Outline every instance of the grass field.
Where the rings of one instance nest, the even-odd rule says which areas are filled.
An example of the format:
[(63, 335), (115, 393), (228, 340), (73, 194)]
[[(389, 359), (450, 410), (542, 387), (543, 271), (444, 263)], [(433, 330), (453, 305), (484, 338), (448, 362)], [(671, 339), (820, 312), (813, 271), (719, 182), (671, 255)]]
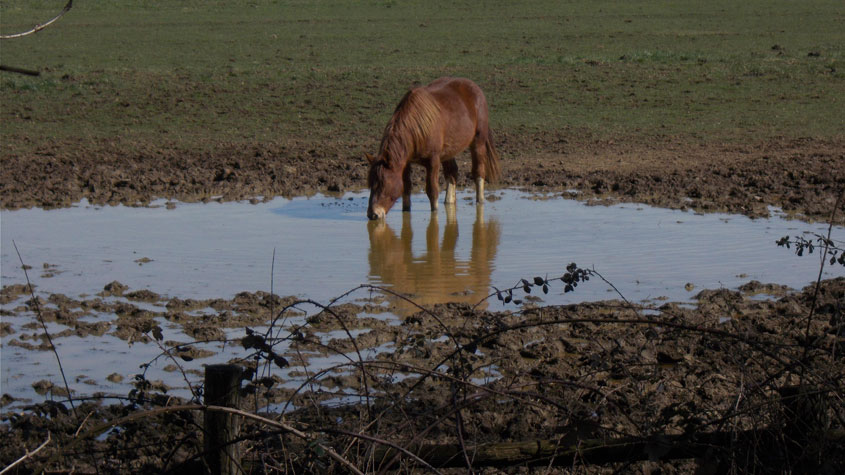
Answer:
[[(316, 148), (329, 141), (352, 152), (376, 142), (396, 102), (408, 87), (444, 75), (468, 76), (480, 84), (489, 98), (493, 128), (506, 134), (541, 134), (568, 140), (621, 140), (670, 136), (693, 142), (754, 142), (769, 138), (842, 137), (845, 93), (845, 12), (841, 0), (793, 1), (538, 1), (441, 2), (387, 0), (373, 1), (113, 1), (79, 2), (58, 23), (32, 36), (1, 42), (0, 63), (43, 71), (36, 79), (4, 72), (0, 78), (3, 153), (24, 151), (52, 141), (75, 143), (118, 141), (129, 147), (173, 146), (201, 149), (220, 143), (309, 142)], [(0, 5), (0, 32), (7, 34), (24, 30), (57, 14), (65, 1), (4, 0)]]

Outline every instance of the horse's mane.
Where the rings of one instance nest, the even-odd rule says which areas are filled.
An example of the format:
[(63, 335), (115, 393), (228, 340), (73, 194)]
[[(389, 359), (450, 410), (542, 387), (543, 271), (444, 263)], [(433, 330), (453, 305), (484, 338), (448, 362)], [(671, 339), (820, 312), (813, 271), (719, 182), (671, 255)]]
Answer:
[(396, 166), (400, 168), (404, 166), (405, 161), (416, 151), (422, 148), (427, 137), (436, 124), (440, 114), (440, 106), (431, 94), (423, 88), (416, 88), (409, 91), (399, 103), (385, 129), (380, 148), (380, 156), (384, 156), (386, 161), (385, 165), (390, 168)]

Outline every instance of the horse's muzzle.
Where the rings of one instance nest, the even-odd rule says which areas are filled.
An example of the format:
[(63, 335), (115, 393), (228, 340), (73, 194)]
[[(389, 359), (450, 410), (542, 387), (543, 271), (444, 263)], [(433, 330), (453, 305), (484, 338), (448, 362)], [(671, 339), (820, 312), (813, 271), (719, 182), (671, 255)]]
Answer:
[(380, 207), (369, 207), (367, 213), (367, 215), (370, 220), (383, 219), (386, 213), (384, 209)]

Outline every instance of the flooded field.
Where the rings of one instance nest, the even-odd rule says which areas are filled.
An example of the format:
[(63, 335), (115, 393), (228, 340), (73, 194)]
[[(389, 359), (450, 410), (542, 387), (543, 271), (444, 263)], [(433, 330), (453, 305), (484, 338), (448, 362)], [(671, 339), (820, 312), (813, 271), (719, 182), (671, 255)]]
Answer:
[[(422, 305), (450, 302), (481, 303), (480, 307), (520, 309), (512, 304), (504, 308), (495, 298), (483, 301), (496, 288), (512, 287), (522, 278), (561, 276), (570, 262), (599, 271), (628, 301), (660, 304), (665, 301), (689, 302), (701, 289), (733, 289), (752, 280), (800, 289), (814, 280), (818, 272), (818, 258), (800, 257), (774, 244), (781, 236), (826, 231), (826, 226), (774, 218), (753, 220), (742, 216), (715, 214), (704, 215), (634, 205), (594, 206), (562, 197), (500, 190), (483, 206), (475, 206), (472, 193), (460, 194), (457, 207), (431, 214), (425, 196), (415, 196), (411, 214), (394, 209), (383, 223), (366, 220), (367, 194), (274, 200), (255, 204), (244, 202), (197, 204), (165, 203), (149, 208), (89, 206), (84, 202), (70, 209), (3, 211), (2, 216), (2, 286), (26, 283), (13, 242), (17, 246), (37, 294), (46, 300), (53, 293), (84, 301), (100, 301), (104, 309), (88, 312), (80, 319), (90, 325), (115, 320), (114, 307), (128, 303), (146, 312), (163, 328), (163, 341), (188, 342), (201, 339), (178, 324), (161, 318), (175, 300), (231, 299), (241, 292), (268, 292), (326, 303), (361, 284), (378, 285)], [(162, 350), (153, 342), (119, 336), (114, 326), (98, 335), (69, 332), (61, 322), (48, 323), (73, 390), (85, 394), (101, 391), (125, 393), (140, 364), (153, 361)], [(60, 382), (53, 353), (29, 348), (25, 342), (39, 342), (41, 331), (32, 311), (23, 307), (30, 297), (21, 293), (3, 304), (2, 392), (16, 397), (38, 400), (32, 385), (40, 381)], [(533, 295), (524, 303), (549, 305), (618, 298), (612, 287), (595, 278), (570, 294), (554, 286), (547, 295)], [(246, 353), (236, 344), (212, 343), (207, 354), (183, 364), (198, 382), (202, 364), (227, 361)], [(393, 324), (417, 308), (406, 300), (388, 295), (375, 312), (360, 315)], [(161, 359), (151, 365), (147, 378), (163, 380), (181, 395), (190, 395), (186, 382)], [(128, 292), (148, 291), (157, 297), (143, 303), (118, 294), (103, 295), (104, 288), (117, 280)], [(187, 318), (214, 319), (221, 310), (204, 306), (186, 312)], [(373, 293), (364, 288), (346, 297), (343, 302), (365, 302)], [(225, 338), (242, 338), (243, 328), (223, 328)], [(845, 275), (841, 266), (827, 267), (824, 278)], [(297, 368), (288, 368), (281, 377), (294, 381)], [(833, 237), (841, 240), (845, 230), (835, 227)], [(325, 333), (326, 340), (346, 335)]]

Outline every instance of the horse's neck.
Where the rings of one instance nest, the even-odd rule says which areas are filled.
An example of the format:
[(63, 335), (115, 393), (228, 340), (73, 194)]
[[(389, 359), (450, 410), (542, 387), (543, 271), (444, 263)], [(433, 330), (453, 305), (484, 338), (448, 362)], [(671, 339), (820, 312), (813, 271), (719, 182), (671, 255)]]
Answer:
[(396, 130), (389, 130), (385, 146), (387, 147), (386, 154), (388, 163), (390, 164), (390, 168), (398, 170), (402, 170), (411, 158), (414, 152), (415, 152), (413, 143), (408, 143), (408, 141), (397, 135)]

